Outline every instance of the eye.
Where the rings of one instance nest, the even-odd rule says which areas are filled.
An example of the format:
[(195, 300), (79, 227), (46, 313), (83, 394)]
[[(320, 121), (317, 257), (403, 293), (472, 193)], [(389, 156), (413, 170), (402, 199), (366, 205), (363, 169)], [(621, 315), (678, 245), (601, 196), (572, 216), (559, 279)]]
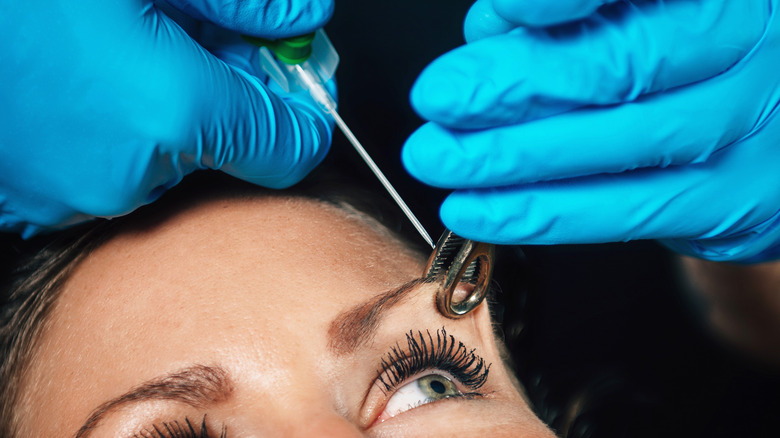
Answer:
[(377, 422), (381, 422), (393, 417), (401, 413), (420, 406), (440, 400), (455, 397), (463, 396), (463, 394), (457, 387), (453, 381), (446, 377), (438, 374), (429, 374), (414, 380), (398, 389), (389, 399), (384, 410), (377, 420)]
[(377, 412), (383, 406), (381, 413), (370, 422), (371, 425), (383, 422), (402, 413), (426, 404), (447, 399), (471, 399), (485, 397), (479, 390), (487, 381), (490, 365), (485, 363), (484, 359), (475, 353), (475, 349), (469, 349), (442, 328), (433, 334), (429, 331), (414, 333), (411, 329), (406, 335), (406, 349), (397, 343), (382, 359), (372, 393), (382, 393), (370, 398), (377, 403), (369, 403), (368, 412)]

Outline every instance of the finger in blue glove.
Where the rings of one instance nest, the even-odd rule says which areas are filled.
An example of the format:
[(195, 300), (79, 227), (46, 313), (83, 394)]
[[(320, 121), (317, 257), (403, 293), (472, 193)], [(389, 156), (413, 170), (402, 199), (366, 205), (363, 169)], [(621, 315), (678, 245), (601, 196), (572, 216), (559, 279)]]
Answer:
[(415, 83), (411, 93), (412, 105), (423, 118), (457, 129), (475, 129), (522, 122), (557, 114), (588, 105), (606, 105), (632, 101), (642, 95), (688, 84), (717, 75), (734, 65), (754, 48), (763, 35), (771, 8), (767, 6), (748, 8), (739, 3), (719, 1), (696, 2), (647, 2), (638, 7), (628, 3), (613, 4), (608, 15), (600, 15), (562, 27), (543, 29), (518, 28), (510, 32), (460, 47), (442, 56), (426, 68)]
[(307, 1), (305, 0), (291, 1), (265, 0), (261, 1), (225, 0), (165, 0), (172, 6), (192, 17), (209, 22), (225, 29), (231, 30), (237, 33), (272, 39), (291, 37), (313, 32), (322, 27), (332, 16), (335, 2), (326, 0)]
[[(498, 17), (517, 26), (536, 27), (544, 27), (582, 19), (590, 16), (604, 5), (618, 2), (623, 0), (559, 0), (555, 1), (539, 0), (479, 0), (471, 7), (485, 11), (489, 9), (496, 13), (489, 15)], [(480, 19), (479, 15), (469, 13), (470, 19)], [(467, 17), (466, 24), (467, 30), (472, 24)], [(480, 3), (489, 3), (489, 5), (476, 6)], [(482, 28), (487, 30), (487, 26), (483, 23)], [(492, 35), (500, 33), (493, 31)]]
[[(298, 181), (323, 158), (331, 141), (331, 123), (311, 100), (275, 96), (259, 79), (216, 58), (186, 34), (184, 30), (149, 1), (91, 2), (49, 2), (45, 8), (25, 3), (8, 4), (0, 18), (0, 26), (12, 31), (14, 43), (0, 49), (4, 61), (0, 74), (3, 84), (0, 99), (10, 105), (1, 120), (0, 139), (5, 159), (0, 164), (0, 229), (30, 235), (43, 230), (61, 227), (91, 216), (117, 216), (151, 201), (191, 171), (202, 168), (221, 169), (246, 180), (271, 187), (286, 187)], [(298, 5), (294, 24), (282, 24), (280, 16), (270, 18), (273, 29), (256, 29), (256, 33), (295, 32), (321, 25), (332, 7), (331, 0), (290, 2), (264, 0), (240, 3), (251, 14), (242, 14), (235, 27), (240, 27), (259, 10), (283, 11), (286, 6)], [(314, 2), (324, 12), (302, 19)]]
[(737, 146), (720, 150), (705, 163), (688, 166), (675, 166), (663, 169), (648, 168), (615, 174), (603, 174), (497, 188), (456, 191), (446, 199), (441, 208), (441, 217), (447, 227), (467, 238), (510, 244), (600, 243), (641, 239), (662, 239), (663, 243), (684, 254), (717, 261), (760, 261), (780, 257), (780, 176), (777, 171), (780, 160), (780, 148), (767, 146), (767, 137), (774, 140), (780, 133), (777, 115), (773, 115), (764, 131), (746, 139)]
[[(411, 97), (422, 114), (435, 122), (424, 126), (409, 139), (403, 151), (404, 164), (414, 176), (436, 186), (459, 189), (442, 206), (441, 217), (451, 229), (467, 237), (505, 243), (590, 243), (647, 238), (659, 239), (679, 252), (715, 260), (758, 261), (780, 256), (780, 185), (779, 158), (780, 122), (775, 114), (780, 105), (780, 79), (777, 75), (780, 27), (776, 22), (777, 1), (758, 2), (750, 8), (731, 9), (735, 4), (725, 1), (671, 2), (627, 2), (600, 8), (599, 15), (568, 26), (538, 30), (521, 28), (462, 47), (441, 58), (424, 72)], [(450, 95), (425, 94), (437, 75)], [(562, 68), (574, 59), (574, 72)]]
[(469, 43), (474, 42), (480, 39), (505, 33), (517, 27), (519, 24), (508, 21), (495, 11), (492, 0), (477, 0), (468, 11), (464, 24), (463, 30), (465, 39)]

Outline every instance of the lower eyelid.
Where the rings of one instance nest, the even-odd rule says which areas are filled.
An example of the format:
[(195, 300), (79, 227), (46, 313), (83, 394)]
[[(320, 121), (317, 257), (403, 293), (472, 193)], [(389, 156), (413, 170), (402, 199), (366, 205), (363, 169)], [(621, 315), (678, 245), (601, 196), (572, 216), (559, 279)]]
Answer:
[(376, 427), (378, 425), (394, 419), (401, 418), (413, 411), (417, 412), (422, 409), (430, 409), (434, 408), (438, 409), (442, 407), (442, 404), (456, 402), (462, 402), (486, 398), (486, 394), (472, 392), (470, 393), (466, 393), (450, 396), (442, 399), (419, 405), (397, 414), (391, 417), (383, 418), (381, 415), (375, 419), (373, 423), (368, 428)]

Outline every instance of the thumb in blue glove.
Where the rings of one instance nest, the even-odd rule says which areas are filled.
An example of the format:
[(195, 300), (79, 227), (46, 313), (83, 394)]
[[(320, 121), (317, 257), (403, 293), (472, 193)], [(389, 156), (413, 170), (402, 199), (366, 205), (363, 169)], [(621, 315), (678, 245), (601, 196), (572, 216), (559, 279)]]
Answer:
[[(277, 188), (292, 185), (308, 173), (326, 154), (331, 138), (332, 124), (312, 101), (296, 96), (281, 96), (271, 92), (253, 72), (250, 59), (226, 45), (218, 46), (225, 62), (206, 50), (150, 0), (103, 2), (91, 0), (82, 2), (9, 3), (0, 17), (0, 27), (11, 31), (13, 41), (0, 49), (4, 62), (0, 70), (0, 98), (6, 109), (0, 119), (0, 144), (4, 154), (0, 166), (0, 230), (19, 232), (27, 237), (42, 230), (61, 227), (93, 216), (119, 216), (153, 200), (188, 173), (201, 168), (219, 169), (256, 184)], [(271, 38), (299, 35), (320, 28), (332, 14), (332, 0), (223, 2), (176, 0), (172, 6), (232, 31)]]
[[(777, 17), (780, 1), (771, 0), (742, 4), (723, 0), (631, 2), (577, 1), (544, 2), (492, 0), (486, 9), (483, 0), (471, 12), (465, 27), (474, 42), (442, 56), (424, 71), (412, 91), (412, 103), (422, 116), (432, 121), (418, 130), (406, 143), (402, 156), (408, 171), (426, 183), (456, 190), (444, 203), (440, 212), (446, 225), (465, 237), (496, 242), (532, 244), (589, 243), (657, 238), (678, 251), (711, 260), (760, 261), (780, 257), (780, 100), (780, 24)], [(542, 16), (570, 24), (546, 27)], [(546, 13), (528, 13), (534, 5)], [(570, 21), (598, 9), (584, 20)]]
[(518, 27), (544, 27), (582, 19), (592, 15), (605, 4), (614, 3), (618, 0), (579, 0), (557, 1), (535, 0), (477, 0), (469, 11), (464, 24), (464, 34), (468, 43), (487, 37), (501, 34)]

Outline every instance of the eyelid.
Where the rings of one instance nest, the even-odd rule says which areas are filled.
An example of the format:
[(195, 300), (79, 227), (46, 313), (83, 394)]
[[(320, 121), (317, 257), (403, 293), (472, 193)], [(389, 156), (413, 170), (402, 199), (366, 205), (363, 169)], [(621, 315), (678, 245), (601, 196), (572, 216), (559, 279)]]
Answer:
[(382, 359), (375, 379), (365, 397), (360, 417), (360, 424), (367, 428), (371, 427), (383, 412), (389, 400), (398, 389), (414, 380), (430, 374), (442, 375), (453, 381), (462, 395), (484, 396), (476, 391), (486, 383), (491, 364), (485, 362), (483, 358), (476, 354), (475, 349), (469, 349), (442, 328), (436, 331), (436, 337), (429, 331), (417, 331), (417, 337), (412, 329), (406, 334), (407, 348), (402, 348), (400, 343), (396, 343)]
[(227, 438), (227, 427), (223, 422), (218, 433), (212, 426), (211, 422), (207, 422), (207, 414), (204, 414), (200, 422), (193, 422), (188, 416), (184, 416), (183, 420), (177, 419), (167, 421), (153, 422), (132, 435), (132, 438), (156, 437), (165, 438), (169, 436), (173, 437), (190, 438)]
[[(406, 335), (407, 345), (404, 349), (397, 342), (382, 359), (380, 365), (381, 369), (377, 373), (377, 378), (388, 392), (395, 389), (411, 376), (428, 369), (436, 369), (449, 373), (465, 386), (477, 391), (486, 382), (491, 364), (485, 365), (484, 359), (476, 353), (476, 349), (468, 349), (464, 343), (457, 340), (442, 327), (436, 333), (435, 338), (429, 330), (417, 332), (417, 337), (411, 329)], [(383, 375), (388, 375), (389, 379), (383, 380)]]
[(445, 377), (455, 383), (458, 388), (461, 392), (468, 392), (470, 389), (466, 387), (455, 377), (445, 371), (433, 368), (429, 368), (421, 371), (413, 375), (408, 377), (388, 391), (376, 380), (373, 385), (380, 391), (385, 394), (388, 398), (395, 394), (399, 389), (419, 379), (433, 374)]

